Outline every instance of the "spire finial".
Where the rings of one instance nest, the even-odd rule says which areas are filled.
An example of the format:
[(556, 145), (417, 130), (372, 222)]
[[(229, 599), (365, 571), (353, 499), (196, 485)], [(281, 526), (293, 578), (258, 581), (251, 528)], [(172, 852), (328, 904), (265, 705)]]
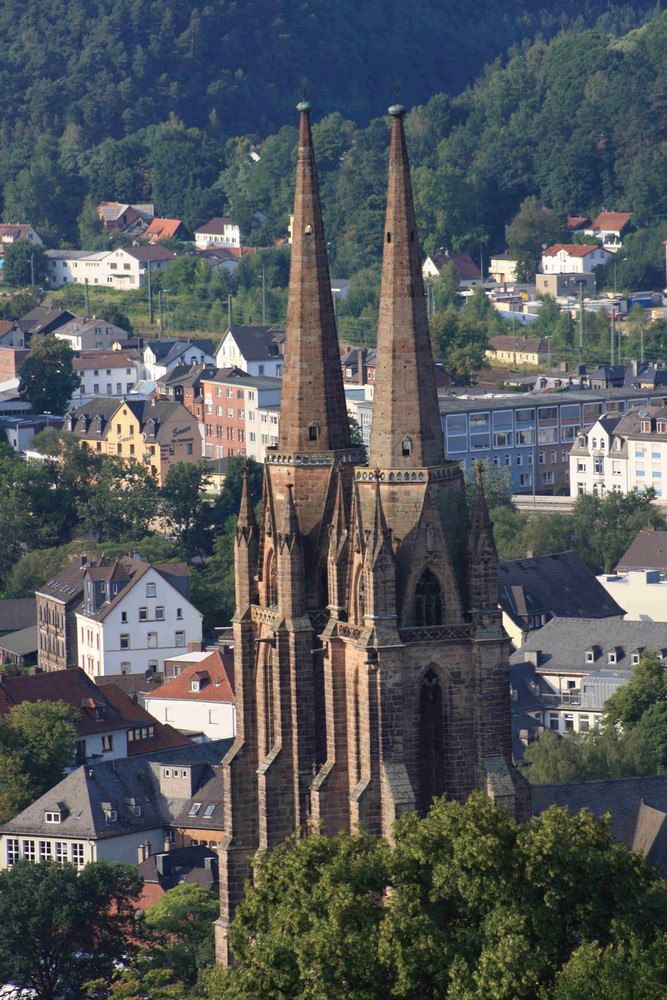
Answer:
[(480, 460), (476, 464), (476, 482), (478, 489), (483, 489), (483, 473), (484, 469), (483, 464)]
[(394, 84), (394, 89), (395, 103), (388, 109), (388, 113), (393, 117), (401, 117), (406, 113), (406, 109), (399, 101), (401, 91), (400, 82), (397, 78)]
[(311, 105), (307, 98), (307, 92), (309, 84), (308, 78), (304, 76), (300, 79), (300, 84), (302, 95), (301, 100), (297, 106), (297, 110), (301, 112), (309, 112), (311, 109)]

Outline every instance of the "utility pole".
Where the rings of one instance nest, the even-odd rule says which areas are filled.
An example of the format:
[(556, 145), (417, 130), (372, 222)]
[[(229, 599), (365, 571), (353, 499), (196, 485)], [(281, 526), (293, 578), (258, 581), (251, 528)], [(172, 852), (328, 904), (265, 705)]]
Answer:
[(152, 293), (151, 270), (151, 263), (150, 259), (147, 263), (148, 287), (148, 300), (149, 320), (149, 324), (152, 325), (153, 323), (153, 302)]
[(232, 295), (231, 297), (231, 293), (228, 297), (228, 325), (230, 329), (233, 324), (232, 322), (233, 318)]
[(35, 283), (34, 276), (34, 250), (31, 254), (31, 284), (33, 287)]
[(158, 292), (159, 300), (159, 324), (160, 334), (163, 330), (163, 320), (162, 297), (162, 291), (160, 288)]
[(642, 321), (642, 325), (640, 329), (641, 347), (640, 360), (643, 365), (644, 361), (644, 331), (643, 318)]
[(267, 301), (266, 292), (266, 273), (264, 267), (262, 270), (262, 324), (266, 326)]
[(169, 295), (170, 289), (165, 289), (166, 302), (167, 314), (167, 333), (170, 329), (170, 312), (169, 299)]
[(583, 281), (579, 283), (579, 357), (580, 363), (582, 362), (584, 341), (583, 310), (584, 301), (583, 292)]
[(610, 352), (610, 363), (613, 367), (615, 363), (615, 312), (616, 304), (612, 303), (611, 319)]
[(85, 315), (87, 319), (90, 315), (89, 290), (88, 278), (85, 278)]

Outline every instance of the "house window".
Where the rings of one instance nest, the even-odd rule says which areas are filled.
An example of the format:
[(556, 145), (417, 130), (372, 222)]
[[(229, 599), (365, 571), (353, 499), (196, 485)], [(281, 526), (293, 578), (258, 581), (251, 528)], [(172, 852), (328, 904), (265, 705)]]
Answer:
[(78, 867), (84, 867), (84, 847), (82, 843), (71, 843), (71, 860), (74, 865)]
[(558, 713), (550, 713), (549, 718), (549, 728), (555, 731), (559, 731), (559, 717)]
[(40, 862), (52, 860), (52, 845), (50, 841), (45, 841), (39, 840), (39, 860)]
[(19, 848), (19, 839), (9, 838), (7, 840), (7, 863), (10, 868), (20, 857)]
[(146, 597), (156, 597), (156, 582), (150, 582), (146, 584)]
[(204, 818), (210, 818), (213, 814), (216, 808), (216, 804), (208, 804), (204, 814)]
[(147, 607), (139, 607), (139, 621), (146, 621), (148, 618), (148, 611)]
[(122, 611), (121, 614), (121, 622), (125, 624), (128, 620), (127, 613), (127, 611)]
[(180, 647), (185, 646), (185, 632), (181, 631), (177, 631), (175, 634), (175, 646)]
[(157, 606), (155, 610), (155, 620), (164, 620), (165, 616), (165, 610), (163, 606)]
[(102, 735), (102, 748), (104, 752), (108, 752), (112, 751), (113, 747), (113, 735)]
[(24, 859), (34, 862), (36, 859), (35, 844), (35, 840), (23, 840), (22, 845), (22, 855)]
[(60, 842), (56, 841), (54, 845), (55, 849), (55, 862), (62, 865), (68, 861), (68, 846), (67, 842)]
[(165, 707), (165, 722), (172, 722), (175, 720), (174, 711), (173, 707)]
[(177, 619), (181, 619), (183, 618), (182, 607), (181, 609), (180, 607), (176, 609), (176, 617)]
[(148, 633), (147, 638), (147, 642), (148, 648), (157, 648), (158, 644), (158, 636), (157, 632), (152, 631)]
[(120, 635), (120, 649), (130, 649), (130, 635), (126, 633)]
[(61, 823), (61, 816), (60, 812), (45, 812), (45, 823)]
[(589, 731), (590, 727), (589, 715), (579, 715), (579, 732), (585, 732)]
[(574, 717), (572, 713), (566, 713), (564, 717), (564, 723), (566, 731), (574, 731)]

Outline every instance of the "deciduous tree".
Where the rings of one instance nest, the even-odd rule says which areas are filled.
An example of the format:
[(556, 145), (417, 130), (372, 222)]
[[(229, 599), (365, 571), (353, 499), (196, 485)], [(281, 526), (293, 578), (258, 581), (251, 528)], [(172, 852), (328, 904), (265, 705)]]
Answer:
[(60, 414), (64, 413), (73, 393), (80, 383), (80, 377), (73, 370), (73, 363), (74, 354), (68, 342), (58, 339), (52, 334), (34, 334), (30, 343), (30, 352), (22, 365), (19, 388), (21, 398), (30, 402), (34, 412)]

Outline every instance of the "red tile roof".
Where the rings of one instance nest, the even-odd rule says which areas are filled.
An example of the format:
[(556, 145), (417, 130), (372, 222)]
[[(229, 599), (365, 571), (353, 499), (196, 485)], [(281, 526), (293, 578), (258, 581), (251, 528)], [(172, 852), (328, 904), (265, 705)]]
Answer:
[(561, 251), (565, 251), (569, 256), (576, 257), (583, 257), (596, 250), (602, 249), (599, 244), (593, 245), (571, 244), (562, 244), (558, 243), (551, 246), (543, 251), (542, 256), (555, 256)]
[(632, 212), (611, 212), (603, 211), (592, 221), (591, 228), (595, 230), (603, 230), (620, 232), (628, 223), (632, 215)]
[(104, 686), (103, 693), (116, 708), (125, 720), (133, 728), (154, 726), (154, 736), (128, 742), (128, 757), (134, 756), (146, 753), (189, 745), (193, 742), (189, 737), (183, 735), (169, 725), (161, 723), (133, 698), (129, 696), (112, 683)]
[[(92, 680), (79, 667), (64, 670), (5, 678), (0, 684), (0, 715), (6, 715), (12, 707), (26, 701), (33, 703), (41, 701), (62, 701), (78, 709), (80, 714), (76, 729), (78, 736), (106, 732), (116, 729), (123, 730), (129, 728), (129, 723), (104, 691), (96, 687)], [(101, 718), (96, 718), (96, 708), (102, 709)]]
[(566, 228), (570, 230), (581, 229), (587, 227), (590, 223), (590, 218), (588, 217), (573, 216), (567, 218)]
[(151, 239), (158, 240), (175, 236), (182, 225), (182, 221), (178, 219), (174, 219), (154, 218), (148, 227), (142, 235), (142, 239)]
[[(235, 702), (230, 676), (233, 676), (233, 655), (222, 655), (217, 649), (205, 659), (187, 666), (179, 676), (163, 684), (162, 688), (153, 695), (153, 697), (193, 701)], [(199, 691), (191, 691), (191, 682), (193, 678), (206, 681)]]

